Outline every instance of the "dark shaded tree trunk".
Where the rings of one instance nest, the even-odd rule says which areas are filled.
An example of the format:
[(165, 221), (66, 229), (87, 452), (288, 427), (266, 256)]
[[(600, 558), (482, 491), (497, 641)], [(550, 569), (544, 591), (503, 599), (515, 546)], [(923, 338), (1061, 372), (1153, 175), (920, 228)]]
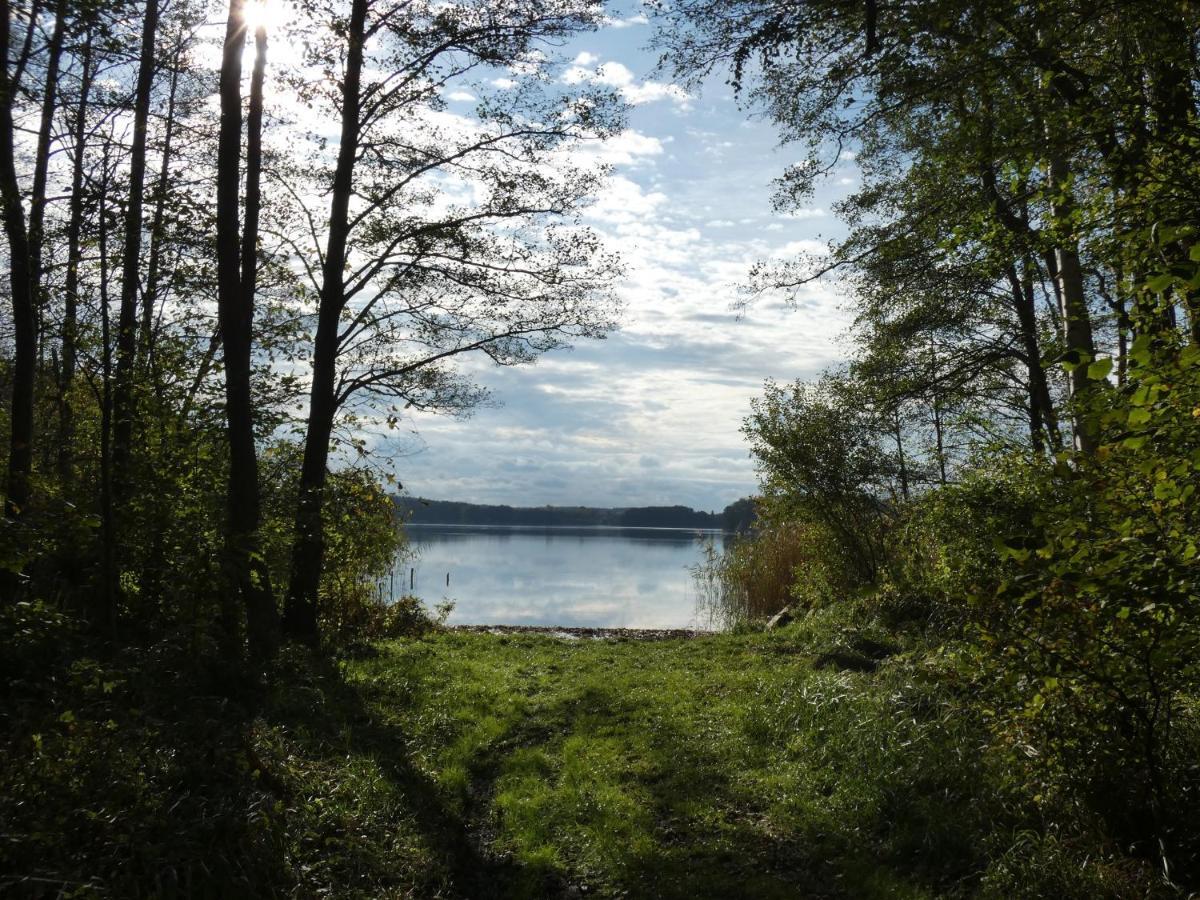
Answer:
[(146, 287), (142, 298), (140, 332), (138, 348), (149, 370), (154, 368), (153, 319), (158, 300), (165, 212), (172, 154), (172, 146), (176, 122), (176, 107), (183, 40), (181, 36), (175, 47), (169, 84), (165, 120), (165, 129), (154, 209), (150, 229), (150, 248), (147, 266)]
[[(1018, 329), (1028, 373), (1028, 395), (1031, 442), (1036, 452), (1042, 452), (1043, 434), (1052, 449), (1060, 449), (1061, 441), (1041, 355), (1033, 281), (1032, 262), (1027, 256), (1023, 261), (1022, 273), (1019, 277), (1014, 263), (1006, 270), (1018, 323)], [(1026, 244), (1037, 243), (1039, 236), (1030, 224), (1027, 206), (1023, 201), (1015, 212), (998, 188), (995, 166), (990, 157), (980, 161), (981, 180), (990, 198), (994, 214), (1010, 233)], [(1061, 296), (1057, 276), (1057, 267), (1052, 254), (1047, 253), (1047, 268), (1054, 282), (1056, 297)], [(1023, 184), (1021, 193), (1028, 189)]]
[(906, 456), (903, 443), (902, 426), (899, 410), (893, 411), (893, 433), (896, 444), (902, 498), (907, 501), (910, 495)]
[(110, 185), (110, 166), (109, 151), (106, 145), (103, 162), (103, 176), (100, 193), (98, 241), (102, 355), (102, 384), (100, 438), (101, 585), (94, 593), (91, 615), (93, 624), (102, 629), (111, 631), (115, 625), (119, 586), (116, 558), (116, 527), (115, 522), (112, 453), (113, 411), (113, 368), (108, 286), (109, 270), (108, 244), (107, 197)]
[(1054, 257), (1063, 329), (1064, 344), (1069, 361), (1073, 363), (1068, 375), (1069, 390), (1074, 406), (1072, 413), (1076, 449), (1086, 454), (1093, 454), (1098, 444), (1097, 429), (1087, 408), (1089, 399), (1096, 387), (1088, 377), (1088, 363), (1096, 358), (1090, 314), (1086, 298), (1077, 242), (1071, 225), (1074, 207), (1070, 194), (1069, 173), (1067, 162), (1061, 151), (1051, 145), (1048, 163), (1048, 179), (1052, 196), (1051, 213), (1056, 228)]
[(340, 315), (345, 302), (344, 283), (349, 223), (348, 215), (360, 126), (360, 82), (363, 63), (363, 43), (368, 0), (353, 0), (347, 35), (347, 54), (342, 89), (342, 118), (339, 151), (334, 180), (315, 341), (309, 416), (299, 488), (289, 585), (284, 616), (284, 631), (293, 639), (310, 644), (318, 643), (317, 600), (325, 549), (322, 510), (330, 441), (337, 406), (335, 387)]
[(944, 486), (947, 482), (947, 474), (944, 432), (944, 425), (942, 416), (940, 386), (940, 368), (937, 353), (937, 347), (931, 335), (930, 348), (932, 403), (933, 420), (935, 435), (935, 449), (937, 457), (939, 476), (939, 483)]
[(67, 233), (67, 263), (64, 290), (64, 316), (61, 333), (62, 363), (60, 379), (58, 451), (57, 464), (64, 486), (68, 491), (74, 480), (74, 414), (70, 396), (76, 376), (79, 291), (79, 270), (81, 259), (81, 238), (83, 219), (83, 190), (84, 162), (87, 140), (87, 118), (92, 80), (92, 35), (89, 27), (81, 58), (82, 73), (72, 138), (74, 158), (72, 164), (71, 192)]
[(1024, 260), (1022, 273), (1018, 273), (1016, 265), (1010, 265), (1006, 274), (1009, 282), (1018, 322), (1018, 327), (1027, 369), (1031, 438), (1035, 451), (1040, 452), (1047, 446), (1052, 450), (1060, 449), (1061, 443), (1045, 370), (1041, 358), (1041, 351), (1037, 325), (1035, 299), (1030, 260)]
[(3, 203), (4, 227), (9, 246), (11, 299), (13, 315), (14, 357), (12, 376), (11, 426), (5, 508), (5, 515), (10, 518), (20, 517), (30, 500), (33, 450), (33, 412), (37, 333), (34, 286), (24, 208), (15, 164), (15, 123), (12, 115), (18, 79), (9, 70), (10, 27), (12, 19), (12, 5), (6, 0), (0, 4), (0, 149), (0, 197)]
[(220, 80), (221, 119), (218, 150), (217, 218), (218, 312), (224, 350), (227, 429), (230, 448), (227, 553), (232, 578), (245, 607), (251, 653), (260, 658), (269, 658), (277, 648), (278, 619), (269, 574), (261, 556), (258, 539), (260, 507), (250, 379), (260, 190), (262, 99), (266, 46), (265, 31), (256, 36), (256, 54), (250, 97), (245, 228), (240, 245), (238, 236), (241, 133), (241, 57), (246, 38), (243, 0), (230, 0)]
[(127, 496), (134, 420), (134, 387), (138, 316), (138, 294), (143, 224), (142, 220), (147, 148), (148, 118), (155, 64), (155, 43), (159, 14), (159, 0), (148, 0), (143, 23), (134, 110), (133, 135), (130, 154), (129, 185), (122, 264), (122, 284), (116, 340), (116, 356), (113, 390), (113, 481), (116, 500), (120, 504)]
[(44, 246), (44, 226), (52, 128), (57, 99), (58, 78), (66, 23), (66, 0), (58, 0), (55, 12), (55, 29), (47, 49), (46, 76), (44, 85), (35, 157), (29, 219), (30, 270), (39, 337), (39, 343), (44, 326), (42, 322), (42, 310), (44, 303), (42, 284), (42, 265)]

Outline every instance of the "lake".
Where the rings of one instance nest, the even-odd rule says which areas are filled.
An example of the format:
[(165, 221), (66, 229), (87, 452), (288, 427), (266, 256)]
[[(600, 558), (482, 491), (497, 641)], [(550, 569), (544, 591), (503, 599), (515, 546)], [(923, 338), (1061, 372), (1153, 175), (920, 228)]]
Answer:
[(386, 585), (397, 595), (407, 594), (411, 575), (414, 593), (430, 607), (446, 599), (456, 604), (448, 620), (450, 624), (552, 625), (574, 627), (681, 628), (708, 627), (697, 614), (697, 592), (689, 568), (702, 560), (705, 546), (712, 541), (720, 551), (726, 539), (722, 532), (664, 528), (455, 526), (406, 525), (413, 547), (396, 563), (394, 579)]

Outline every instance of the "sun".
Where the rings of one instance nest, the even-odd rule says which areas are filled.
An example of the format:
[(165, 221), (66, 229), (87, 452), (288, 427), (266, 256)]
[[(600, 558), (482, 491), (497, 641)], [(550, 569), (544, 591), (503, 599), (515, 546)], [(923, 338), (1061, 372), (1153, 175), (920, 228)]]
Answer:
[(245, 23), (248, 33), (253, 34), (261, 27), (269, 33), (277, 31), (284, 25), (289, 17), (286, 3), (282, 0), (249, 0), (245, 3), (244, 10)]

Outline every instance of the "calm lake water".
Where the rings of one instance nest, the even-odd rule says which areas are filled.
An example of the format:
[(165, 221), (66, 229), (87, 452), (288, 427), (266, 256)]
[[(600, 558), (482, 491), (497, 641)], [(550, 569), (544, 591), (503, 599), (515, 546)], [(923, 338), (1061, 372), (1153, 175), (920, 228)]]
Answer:
[(711, 540), (719, 551), (725, 539), (721, 532), (684, 529), (612, 528), (552, 528), (410, 525), (406, 528), (415, 547), (408, 557), (396, 560), (394, 594), (407, 593), (412, 568), (415, 593), (430, 607), (446, 598), (455, 602), (450, 624), (551, 625), (585, 627), (671, 628), (706, 627), (696, 610), (697, 592), (688, 568), (702, 559), (705, 545)]

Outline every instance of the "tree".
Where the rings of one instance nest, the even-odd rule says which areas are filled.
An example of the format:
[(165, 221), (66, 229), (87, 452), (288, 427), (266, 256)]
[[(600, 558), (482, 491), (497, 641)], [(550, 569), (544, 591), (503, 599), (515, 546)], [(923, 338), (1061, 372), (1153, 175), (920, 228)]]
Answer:
[(250, 381), (257, 264), (262, 148), (263, 87), (265, 74), (267, 37), (264, 25), (256, 29), (254, 62), (249, 103), (244, 221), (239, 242), (239, 202), (242, 106), (241, 97), (241, 57), (247, 34), (244, 0), (230, 0), (220, 79), (221, 120), (217, 162), (217, 241), (218, 309), (224, 357), (226, 411), (229, 454), (227, 550), (235, 584), (245, 604), (252, 653), (263, 658), (273, 654), (277, 642), (278, 616), (268, 571), (258, 541), (260, 507), (254, 419)]
[(36, 289), (24, 203), (16, 166), (16, 129), (14, 111), (22, 86), (22, 75), (29, 61), (36, 22), (32, 10), (24, 24), (24, 34), (17, 57), (12, 59), (13, 24), (19, 22), (10, 0), (5, 0), (0, 6), (0, 197), (3, 203), (4, 226), (9, 247), (10, 285), (14, 332), (15, 354), (13, 370), (12, 406), (5, 513), (11, 519), (23, 514), (30, 498), (33, 454), (34, 396), (37, 333), (36, 318)]
[(895, 436), (894, 423), (866, 404), (862, 388), (847, 376), (829, 373), (812, 386), (799, 382), (784, 388), (768, 381), (763, 396), (752, 401), (752, 412), (742, 427), (759, 466), (764, 495), (791, 507), (802, 518), (811, 517), (830, 530), (843, 547), (861, 583), (870, 584), (886, 564), (882, 534), (889, 507), (904, 493), (904, 461), (902, 444), (894, 454), (885, 448), (885, 439)]
[(134, 368), (137, 346), (138, 299), (143, 231), (143, 201), (146, 167), (148, 124), (156, 62), (155, 43), (159, 20), (159, 0), (147, 0), (143, 16), (133, 110), (133, 134), (129, 159), (129, 179), (122, 258), (122, 278), (117, 333), (117, 346), (113, 393), (114, 411), (113, 455), (114, 485), (119, 500), (125, 501), (129, 490), (129, 463), (132, 447), (135, 411)]
[[(872, 4), (684, 1), (662, 12), (662, 42), (669, 65), (693, 79), (724, 67), (743, 96), (766, 109), (780, 127), (785, 141), (801, 145), (803, 158), (780, 179), (779, 203), (786, 208), (802, 203), (846, 146), (855, 149), (867, 186), (859, 195), (896, 227), (903, 222), (885, 206), (890, 185), (922, 172), (935, 184), (960, 185), (972, 172), (992, 208), (988, 214), (973, 197), (952, 193), (957, 203), (931, 202), (919, 213), (940, 241), (992, 216), (1001, 233), (980, 231), (982, 246), (995, 256), (990, 274), (1001, 284), (1012, 267), (1022, 294), (1018, 323), (1030, 374), (1031, 408), (1050, 431), (1038, 440), (1053, 443), (1052, 413), (1033, 352), (1038, 328), (1028, 314), (1028, 286), (1049, 279), (1058, 329), (1054, 358), (1064, 364), (1077, 449), (1090, 454), (1097, 440), (1084, 412), (1101, 386), (1085, 375), (1109, 336), (1100, 334), (1108, 309), (1100, 284), (1129, 284), (1133, 267), (1119, 258), (1144, 260), (1145, 237), (1132, 222), (1183, 221), (1197, 208), (1194, 192), (1187, 184), (1188, 112), (1195, 107), (1181, 35), (1195, 31), (1193, 13), (1145, 1), (1114, 7), (1063, 2), (1033, 5), (1008, 2), (969, 7), (951, 0), (878, 9)], [(764, 281), (785, 291), (831, 269), (802, 263), (763, 272)], [(1169, 313), (1175, 296), (1186, 309), (1186, 294), (1167, 286), (1142, 306)], [(834, 256), (833, 268), (847, 267), (874, 253), (877, 247), (859, 240), (853, 251)], [(1170, 315), (1140, 316), (1147, 327), (1172, 330)], [(1114, 254), (1114, 233), (1133, 244)], [(1179, 257), (1188, 241), (1178, 241), (1173, 252)]]
[[(310, 43), (310, 64), (340, 75), (308, 95), (310, 105), (334, 113), (340, 128), (334, 165), (313, 164), (324, 179), (317, 193), (331, 197), (327, 216), (314, 215), (296, 194), (299, 220), (307, 224), (307, 234), (292, 239), (317, 302), (310, 397), (284, 625), (291, 637), (317, 641), (317, 594), (323, 556), (322, 502), (330, 445), (338, 412), (353, 403), (380, 401), (391, 405), (386, 418), (393, 425), (401, 405), (452, 411), (468, 409), (484, 394), (448, 365), (454, 357), (476, 352), (504, 366), (528, 361), (576, 336), (602, 336), (613, 321), (605, 297), (616, 262), (602, 254), (598, 240), (569, 219), (600, 177), (569, 165), (566, 150), (581, 137), (606, 135), (620, 123), (613, 99), (605, 96), (556, 95), (535, 77), (546, 60), (543, 47), (598, 22), (600, 4), (468, 0), (425, 10), (398, 10), (377, 0), (353, 0), (348, 13), (315, 2), (308, 11), (321, 17), (325, 38)], [(441, 91), (484, 68), (499, 65), (523, 74), (521, 87), (496, 91), (478, 106), (475, 122), (442, 114)], [(479, 200), (457, 200), (452, 187), (470, 184)]]

